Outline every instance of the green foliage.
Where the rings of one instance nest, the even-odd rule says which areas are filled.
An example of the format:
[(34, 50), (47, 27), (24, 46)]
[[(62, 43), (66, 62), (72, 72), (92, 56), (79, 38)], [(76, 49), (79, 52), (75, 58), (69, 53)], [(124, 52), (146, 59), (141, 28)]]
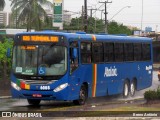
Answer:
[(9, 39), (5, 37), (1, 40), (0, 41), (0, 62), (6, 62), (4, 61), (8, 62), (12, 59), (8, 58), (7, 57), (6, 55), (7, 51), (8, 48), (12, 49), (13, 44), (13, 40)]
[[(0, 38), (0, 81), (3, 77), (4, 81), (7, 77), (7, 72), (9, 74), (11, 67), (11, 58), (7, 58), (6, 53), (7, 53), (7, 49), (10, 48), (12, 50), (13, 43), (13, 40), (11, 39), (9, 39), (3, 36), (4, 37)], [(11, 54), (12, 52), (11, 50)]]
[(87, 19), (89, 20), (88, 25), (88, 32), (91, 33), (103, 33), (104, 31), (104, 25), (103, 20), (99, 19), (91, 18)]
[(147, 100), (156, 100), (158, 98), (157, 91), (153, 90), (148, 90), (150, 91), (146, 91), (144, 94), (144, 98)]
[(124, 24), (118, 24), (117, 22), (113, 21), (109, 23), (109, 25), (108, 30), (109, 34), (124, 34), (131, 35), (132, 34), (132, 30), (128, 28), (129, 27), (122, 25)]
[(157, 90), (157, 98), (160, 99), (160, 87), (158, 87)]
[(150, 90), (145, 92), (144, 94), (144, 98), (147, 100), (154, 100), (159, 99), (160, 101), (160, 87), (158, 87), (156, 92), (156, 90)]
[[(91, 17), (89, 18), (88, 19), (88, 25), (87, 23), (88, 29), (88, 33), (104, 33), (104, 31), (105, 25), (103, 20), (96, 18)], [(130, 35), (132, 34), (132, 30), (122, 24), (118, 24), (117, 22), (113, 21), (111, 22), (109, 22), (108, 27), (108, 33), (111, 34), (125, 34)], [(79, 31), (80, 30), (82, 31), (84, 27), (82, 17), (77, 18), (76, 16), (76, 18), (72, 18), (71, 22), (70, 24), (64, 23), (64, 30), (75, 30)]]
[(5, 28), (5, 25), (1, 23), (0, 24), (0, 28)]
[(64, 21), (64, 25), (62, 26), (64, 26), (64, 30), (77, 30), (78, 31), (83, 29), (82, 23), (82, 19), (80, 16), (79, 18), (75, 17), (77, 18), (73, 18), (72, 17), (71, 22), (70, 24), (65, 22)]

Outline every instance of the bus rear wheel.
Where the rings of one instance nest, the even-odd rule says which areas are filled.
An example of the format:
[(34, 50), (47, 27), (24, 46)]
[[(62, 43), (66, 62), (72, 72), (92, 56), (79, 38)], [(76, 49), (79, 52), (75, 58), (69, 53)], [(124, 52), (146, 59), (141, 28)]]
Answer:
[(39, 105), (41, 100), (29, 99), (27, 99), (29, 104), (32, 105)]
[(80, 91), (79, 95), (79, 99), (78, 100), (74, 100), (73, 103), (77, 105), (84, 105), (87, 99), (88, 94), (87, 93), (87, 87), (84, 85), (82, 85)]
[(126, 98), (128, 97), (129, 93), (129, 82), (127, 81), (125, 81), (123, 88), (123, 97)]
[(131, 81), (130, 88), (130, 95), (132, 98), (135, 94), (136, 89), (136, 85), (134, 81), (132, 83)]

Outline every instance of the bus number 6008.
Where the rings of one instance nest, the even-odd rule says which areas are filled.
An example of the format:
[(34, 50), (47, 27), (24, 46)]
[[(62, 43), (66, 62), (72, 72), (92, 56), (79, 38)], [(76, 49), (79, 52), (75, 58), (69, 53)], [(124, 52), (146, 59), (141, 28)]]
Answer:
[(40, 86), (40, 90), (50, 90), (50, 86)]

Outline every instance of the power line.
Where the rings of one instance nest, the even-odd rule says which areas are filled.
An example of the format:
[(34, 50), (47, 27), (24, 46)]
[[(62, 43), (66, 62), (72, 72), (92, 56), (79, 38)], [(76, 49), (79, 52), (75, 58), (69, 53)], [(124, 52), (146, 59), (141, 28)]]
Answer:
[[(99, 9), (104, 6), (104, 4), (103, 4), (97, 8), (97, 10), (101, 10)], [(97, 11), (93, 12), (94, 15), (95, 12)]]
[(92, 9), (87, 9), (90, 10), (90, 16), (92, 19), (92, 11), (94, 10), (98, 10), (96, 9), (90, 8)]

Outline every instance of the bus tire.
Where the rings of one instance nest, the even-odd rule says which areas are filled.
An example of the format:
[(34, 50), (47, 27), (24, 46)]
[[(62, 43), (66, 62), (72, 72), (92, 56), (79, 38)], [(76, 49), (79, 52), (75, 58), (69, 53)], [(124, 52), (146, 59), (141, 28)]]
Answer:
[(32, 105), (37, 105), (35, 106), (39, 105), (41, 100), (29, 99), (27, 99), (29, 104)]
[(124, 82), (123, 91), (123, 97), (126, 98), (128, 97), (129, 93), (129, 82), (127, 81)]
[(72, 102), (76, 105), (84, 105), (86, 101), (88, 96), (87, 89), (86, 85), (83, 84), (81, 87), (79, 94), (79, 99), (77, 100), (75, 100)]
[(136, 85), (135, 81), (132, 81), (130, 85), (130, 95), (132, 98), (135, 94), (136, 89)]

